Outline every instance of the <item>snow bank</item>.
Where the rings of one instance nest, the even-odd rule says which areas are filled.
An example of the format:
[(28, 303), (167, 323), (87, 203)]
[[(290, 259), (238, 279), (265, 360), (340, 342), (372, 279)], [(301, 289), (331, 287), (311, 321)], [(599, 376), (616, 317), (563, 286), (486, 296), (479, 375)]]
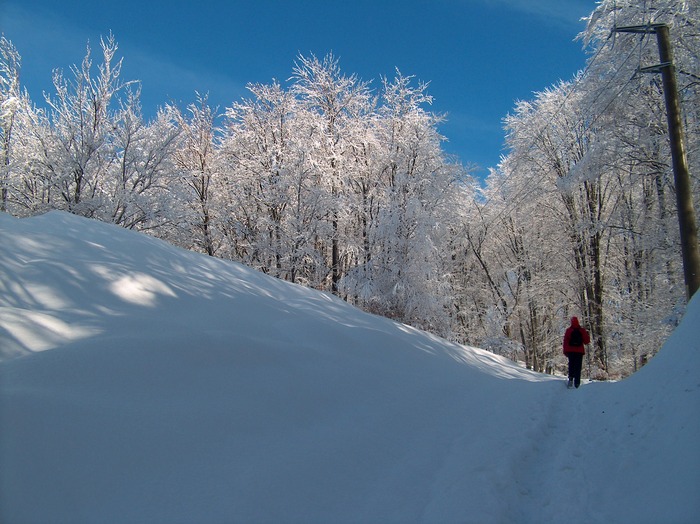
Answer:
[(697, 345), (694, 340), (699, 311), (695, 300), (682, 324), (659, 355), (637, 375), (619, 384), (590, 384), (576, 391), (566, 391), (561, 380), (529, 372), (488, 352), (454, 345), (403, 325), (360, 312), (332, 296), (276, 280), (239, 265), (180, 250), (152, 238), (100, 223), (56, 212), (22, 221), (0, 214), (0, 424), (0, 522), (506, 522), (537, 522), (565, 518), (569, 522), (670, 522), (695, 521), (699, 511), (700, 464), (698, 412)]

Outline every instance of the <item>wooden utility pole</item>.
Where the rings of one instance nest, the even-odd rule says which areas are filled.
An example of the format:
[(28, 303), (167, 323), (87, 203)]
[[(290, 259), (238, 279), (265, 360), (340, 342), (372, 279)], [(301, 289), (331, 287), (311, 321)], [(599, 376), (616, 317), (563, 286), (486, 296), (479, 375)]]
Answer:
[(669, 35), (669, 27), (665, 24), (651, 24), (642, 26), (621, 27), (613, 29), (617, 32), (656, 34), (660, 60), (660, 65), (639, 69), (643, 72), (661, 72), (665, 100), (676, 195), (686, 293), (688, 301), (700, 287), (700, 251), (698, 241), (698, 234), (692, 194), (692, 190), (685, 148), (680, 107), (675, 69)]

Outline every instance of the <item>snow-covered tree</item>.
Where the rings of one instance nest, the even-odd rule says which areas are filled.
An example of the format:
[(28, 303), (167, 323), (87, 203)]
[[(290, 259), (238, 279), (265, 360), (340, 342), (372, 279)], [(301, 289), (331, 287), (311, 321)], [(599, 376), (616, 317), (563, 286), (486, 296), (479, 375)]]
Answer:
[(6, 211), (8, 207), (9, 184), (12, 149), (12, 136), (17, 114), (23, 101), (20, 86), (20, 80), (21, 58), (16, 48), (4, 35), (0, 35), (0, 211)]
[(100, 218), (120, 225), (127, 228), (134, 228), (145, 231), (161, 228), (175, 220), (172, 200), (170, 192), (173, 180), (176, 142), (179, 132), (167, 111), (160, 110), (152, 123), (146, 123), (142, 117), (138, 91), (130, 92), (118, 111), (114, 115), (114, 125), (110, 139), (115, 155), (116, 162), (110, 167), (101, 187), (105, 206), (100, 212)]
[(220, 203), (216, 198), (221, 194), (217, 185), (218, 170), (217, 135), (219, 131), (216, 122), (217, 117), (216, 110), (209, 106), (207, 96), (197, 95), (197, 102), (189, 105), (184, 115), (177, 107), (168, 106), (167, 111), (176, 124), (180, 132), (174, 157), (174, 161), (178, 176), (171, 186), (180, 207), (179, 222), (185, 238), (177, 242), (187, 247), (215, 257), (222, 242), (220, 223)]
[(115, 110), (113, 104), (114, 97), (128, 85), (120, 80), (121, 60), (114, 62), (118, 45), (111, 34), (107, 40), (101, 40), (103, 61), (98, 67), (98, 75), (94, 77), (91, 50), (89, 46), (81, 65), (72, 67), (72, 78), (66, 78), (61, 70), (54, 71), (55, 96), (47, 96), (47, 103), (50, 109), (51, 128), (42, 163), (50, 172), (56, 198), (67, 211), (89, 217), (96, 217), (104, 204), (101, 186), (109, 176), (110, 169), (117, 160), (111, 139), (115, 123)]
[(345, 280), (345, 287), (367, 307), (382, 314), (447, 335), (450, 331), (451, 294), (449, 272), (446, 260), (455, 210), (459, 205), (456, 197), (461, 194), (458, 185), (464, 183), (464, 170), (447, 159), (441, 148), (441, 136), (436, 129), (442, 118), (424, 109), (433, 100), (426, 94), (427, 84), (411, 86), (412, 78), (398, 74), (392, 83), (385, 79), (383, 83), (382, 100), (375, 119), (372, 142), (365, 139), (361, 152), (372, 148), (375, 168), (364, 172), (370, 177), (358, 175), (360, 194), (357, 208), (361, 209), (363, 242), (372, 247), (362, 249), (363, 257)]
[(323, 189), (312, 174), (315, 159), (311, 154), (307, 141), (310, 131), (309, 124), (296, 97), (277, 82), (268, 85), (258, 84), (247, 86), (253, 97), (237, 103), (227, 110), (227, 121), (221, 152), (227, 183), (226, 190), (226, 222), (225, 233), (229, 241), (231, 256), (267, 273), (296, 282), (319, 287), (326, 276), (325, 263), (317, 247), (324, 234), (322, 221), (326, 212)]
[(343, 242), (343, 230), (347, 225), (347, 218), (344, 214), (344, 201), (349, 183), (349, 153), (354, 135), (354, 126), (367, 117), (372, 107), (372, 98), (366, 83), (358, 79), (356, 75), (345, 76), (340, 69), (338, 58), (329, 53), (322, 60), (312, 55), (308, 57), (300, 56), (294, 68), (294, 82), (292, 90), (304, 108), (304, 113), (310, 122), (309, 153), (314, 159), (312, 176), (327, 193), (327, 220), (331, 228), (328, 238), (320, 239), (324, 243), (328, 243), (330, 248), (330, 262), (329, 266), (330, 288), (333, 293), (339, 293), (339, 285), (348, 256), (347, 246)]

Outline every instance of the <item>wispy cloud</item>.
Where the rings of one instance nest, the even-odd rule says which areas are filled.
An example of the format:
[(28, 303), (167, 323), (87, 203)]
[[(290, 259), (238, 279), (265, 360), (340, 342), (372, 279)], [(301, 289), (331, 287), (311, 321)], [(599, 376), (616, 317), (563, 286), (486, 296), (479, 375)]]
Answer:
[(213, 106), (219, 106), (220, 110), (248, 94), (245, 83), (234, 78), (203, 68), (198, 68), (176, 62), (143, 49), (137, 48), (124, 53), (125, 61), (125, 67), (142, 82), (142, 91), (146, 102), (152, 103), (153, 107), (149, 107), (144, 109), (155, 109), (155, 105), (161, 106), (167, 103), (174, 103), (178, 105), (187, 104), (194, 101), (196, 92), (202, 95), (209, 95), (209, 103)]
[(469, 1), (475, 1), (490, 7), (513, 10), (540, 18), (545, 23), (557, 26), (564, 27), (568, 30), (575, 29), (582, 29), (581, 18), (590, 14), (596, 8), (596, 2), (592, 0), (466, 0)]
[(0, 17), (2, 21), (2, 30), (5, 35), (15, 46), (22, 57), (22, 74), (27, 71), (32, 79), (40, 70), (45, 71), (40, 76), (44, 79), (43, 84), (48, 80), (50, 86), (51, 73), (53, 69), (65, 67), (66, 61), (72, 57), (79, 61), (86, 48), (86, 39), (82, 39), (82, 43), (76, 46), (76, 29), (48, 13), (43, 11), (31, 12), (20, 5), (9, 2), (3, 2), (0, 6)]
[[(81, 64), (89, 41), (95, 65), (100, 62), (100, 37), (106, 37), (112, 28), (83, 27), (78, 21), (67, 19), (46, 11), (30, 11), (22, 5), (10, 2), (2, 2), (0, 13), (3, 34), (14, 43), (22, 57), (22, 83), (29, 91), (33, 102), (43, 104), (42, 92), (52, 93), (52, 71), (57, 68), (66, 71), (72, 64)], [(225, 106), (247, 94), (245, 82), (202, 67), (197, 63), (183, 63), (141, 45), (137, 42), (115, 32), (115, 37), (119, 45), (118, 57), (123, 57), (122, 79), (126, 81), (136, 80), (141, 82), (144, 111), (148, 114), (167, 103), (189, 103), (194, 101), (196, 91), (203, 95), (209, 93), (212, 106)]]

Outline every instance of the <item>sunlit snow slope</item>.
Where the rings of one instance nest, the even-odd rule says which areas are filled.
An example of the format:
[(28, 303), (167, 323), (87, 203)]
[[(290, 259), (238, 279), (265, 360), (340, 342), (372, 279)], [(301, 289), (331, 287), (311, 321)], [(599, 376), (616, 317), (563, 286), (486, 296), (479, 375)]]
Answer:
[(144, 235), (54, 211), (41, 217), (19, 220), (0, 213), (0, 483), (0, 523), (455, 522), (697, 522), (700, 511), (700, 345), (697, 341), (700, 307), (692, 302), (683, 322), (657, 357), (638, 374), (619, 384), (589, 384), (569, 392), (561, 380), (533, 373), (481, 350), (458, 346), (399, 324), (361, 312), (329, 295), (276, 280), (239, 265), (180, 250)]

